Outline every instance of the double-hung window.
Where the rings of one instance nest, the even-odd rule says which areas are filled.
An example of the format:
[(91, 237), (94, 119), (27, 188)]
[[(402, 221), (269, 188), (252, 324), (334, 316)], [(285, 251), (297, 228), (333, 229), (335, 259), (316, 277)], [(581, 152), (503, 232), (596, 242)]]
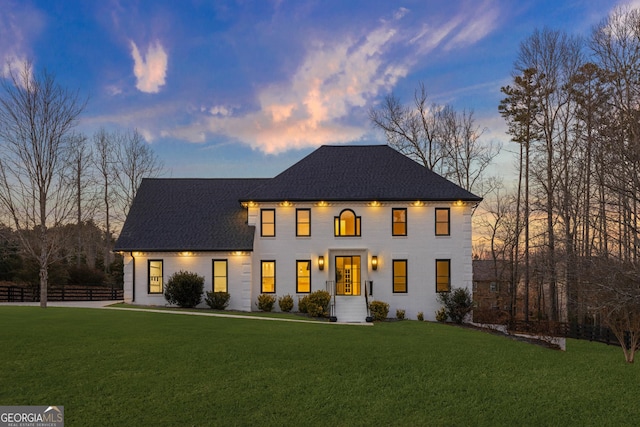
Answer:
[(436, 262), (436, 292), (450, 292), (451, 288), (451, 263), (449, 259), (437, 259)]
[(227, 260), (212, 260), (213, 280), (213, 292), (228, 292), (228, 267)]
[(311, 290), (311, 260), (297, 260), (296, 263), (296, 293), (309, 293)]
[(393, 260), (393, 293), (406, 293), (408, 280), (407, 279), (407, 260)]
[(296, 237), (307, 237), (311, 235), (311, 210), (306, 208), (304, 209), (296, 209)]
[(407, 236), (407, 208), (392, 208), (392, 236)]
[(148, 263), (148, 294), (163, 294), (163, 260), (149, 260)]
[(276, 224), (275, 209), (261, 209), (261, 237), (275, 237), (276, 233)]
[(275, 261), (271, 260), (266, 261), (261, 261), (261, 293), (275, 293)]
[(435, 208), (435, 236), (450, 236), (450, 208)]

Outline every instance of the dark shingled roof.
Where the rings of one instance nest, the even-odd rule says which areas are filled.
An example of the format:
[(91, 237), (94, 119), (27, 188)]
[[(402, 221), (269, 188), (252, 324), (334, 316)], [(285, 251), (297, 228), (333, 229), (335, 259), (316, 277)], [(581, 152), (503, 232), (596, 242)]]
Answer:
[(248, 194), (244, 201), (415, 201), (452, 201), (457, 200), (479, 202), (481, 198), (463, 189), (386, 145), (353, 145), (349, 146), (322, 146), (283, 172)]
[(247, 212), (238, 201), (256, 187), (264, 183), (266, 179), (143, 179), (114, 249), (118, 251), (221, 251), (232, 250), (253, 251), (254, 226), (247, 226)]
[(143, 179), (114, 249), (120, 251), (252, 251), (255, 227), (247, 225), (247, 213), (240, 201), (453, 201), (457, 200), (478, 202), (482, 199), (459, 187), (386, 145), (356, 145), (352, 146), (323, 146), (272, 179)]

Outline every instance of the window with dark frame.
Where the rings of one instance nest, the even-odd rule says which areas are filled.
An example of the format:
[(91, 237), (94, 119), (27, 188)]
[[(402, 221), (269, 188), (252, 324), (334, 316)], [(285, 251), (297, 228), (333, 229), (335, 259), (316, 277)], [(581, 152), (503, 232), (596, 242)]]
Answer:
[(334, 217), (334, 234), (336, 237), (351, 236), (361, 236), (361, 216), (356, 216), (354, 211), (350, 209), (344, 209), (338, 217)]
[(392, 208), (392, 236), (407, 236), (407, 208)]
[(163, 260), (148, 260), (148, 294), (163, 294)]
[(407, 293), (407, 288), (408, 280), (407, 273), (408, 261), (404, 259), (402, 260), (393, 260), (393, 293)]
[(296, 209), (296, 237), (307, 237), (311, 235), (311, 210), (307, 208)]
[(214, 292), (228, 292), (228, 264), (227, 260), (212, 260), (213, 280), (212, 288)]
[(449, 259), (437, 259), (436, 262), (436, 292), (451, 292), (451, 264)]
[(266, 261), (261, 261), (261, 293), (275, 293), (275, 261), (271, 260)]
[(276, 233), (276, 228), (275, 209), (261, 209), (261, 237), (275, 237)]
[(450, 236), (450, 208), (435, 208), (435, 236)]
[(311, 260), (297, 260), (296, 263), (296, 293), (311, 293)]

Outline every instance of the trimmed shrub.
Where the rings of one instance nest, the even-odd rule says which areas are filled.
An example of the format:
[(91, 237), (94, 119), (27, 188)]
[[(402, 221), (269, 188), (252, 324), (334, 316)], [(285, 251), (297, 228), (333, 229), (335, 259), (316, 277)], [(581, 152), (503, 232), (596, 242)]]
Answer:
[(405, 318), (406, 311), (402, 309), (397, 309), (396, 312), (396, 318), (399, 320), (404, 320)]
[(307, 305), (307, 312), (310, 317), (324, 317), (326, 313), (325, 314), (325, 310), (322, 307), (315, 303), (311, 302), (310, 301)]
[(389, 304), (382, 301), (373, 300), (369, 305), (369, 309), (374, 321), (381, 321), (386, 320), (389, 310)]
[(417, 316), (417, 320), (422, 322), (423, 320), (424, 322), (424, 314), (423, 312), (419, 312)]
[(171, 275), (166, 284), (164, 295), (169, 304), (176, 304), (181, 307), (186, 308), (192, 308), (199, 304), (202, 300), (204, 285), (204, 278), (195, 273), (183, 271), (182, 270)]
[(436, 313), (436, 320), (439, 322), (446, 322), (447, 318), (448, 318), (446, 309), (445, 307), (441, 307)]
[(257, 306), (259, 310), (267, 312), (271, 312), (276, 301), (276, 297), (274, 295), (268, 294), (262, 294), (257, 297), (259, 298), (258, 299)]
[(219, 292), (207, 291), (206, 294), (205, 301), (208, 306), (213, 309), (220, 310), (224, 310), (228, 306), (230, 298), (230, 294), (227, 292)]
[(308, 295), (306, 295), (300, 299), (298, 299), (298, 311), (301, 313), (308, 313), (307, 307), (308, 305), (309, 299)]
[(290, 294), (288, 294), (278, 298), (278, 303), (281, 311), (284, 312), (289, 312), (293, 309), (294, 301)]
[[(309, 294), (307, 308), (307, 312), (313, 317), (319, 317), (326, 316), (330, 313), (328, 313), (329, 306), (331, 299), (329, 292), (323, 290), (319, 290)], [(313, 305), (318, 306), (312, 308), (312, 304)]]
[(473, 305), (471, 294), (467, 288), (455, 288), (450, 292), (437, 294), (439, 302), (443, 304), (446, 314), (454, 323), (462, 324), (467, 314), (471, 312)]

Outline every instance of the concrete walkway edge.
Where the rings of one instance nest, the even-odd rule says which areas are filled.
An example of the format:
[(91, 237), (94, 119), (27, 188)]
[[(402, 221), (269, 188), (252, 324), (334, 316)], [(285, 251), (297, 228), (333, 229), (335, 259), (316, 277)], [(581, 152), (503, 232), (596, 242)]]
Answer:
[[(116, 307), (110, 307), (114, 304), (122, 302), (116, 299), (115, 301), (90, 301), (48, 302), (47, 307), (84, 308), (96, 308), (101, 309), (143, 312), (183, 315), (203, 316), (255, 320), (276, 321), (302, 323), (325, 325), (341, 325), (364, 326), (373, 326), (373, 323), (331, 322), (324, 322), (311, 320), (278, 318), (272, 317), (253, 316), (238, 314), (233, 314), (198, 312), (165, 310), (146, 308)], [(26, 303), (18, 302), (10, 302), (12, 303), (2, 302), (0, 306), (39, 306), (39, 302), (30, 302)]]

